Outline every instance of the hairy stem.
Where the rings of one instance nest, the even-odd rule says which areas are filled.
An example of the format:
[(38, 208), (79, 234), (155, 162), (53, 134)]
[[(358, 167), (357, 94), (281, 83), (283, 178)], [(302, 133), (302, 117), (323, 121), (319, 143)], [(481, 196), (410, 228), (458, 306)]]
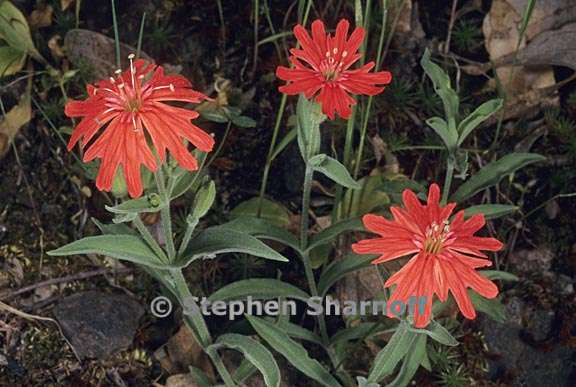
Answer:
[(197, 341), (211, 359), (220, 376), (227, 387), (235, 387), (236, 385), (218, 353), (214, 351), (206, 351), (206, 348), (211, 344), (212, 340), (208, 329), (203, 317), (197, 304), (189, 289), (181, 269), (175, 269), (170, 271), (178, 298), (183, 308), (186, 323), (190, 328), (194, 334)]
[(173, 262), (176, 257), (176, 253), (172, 230), (172, 224), (170, 208), (170, 194), (166, 188), (164, 174), (162, 170), (162, 166), (160, 165), (157, 171), (154, 175), (159, 194), (163, 202), (167, 204), (162, 207), (161, 212), (161, 220), (168, 257), (170, 262)]

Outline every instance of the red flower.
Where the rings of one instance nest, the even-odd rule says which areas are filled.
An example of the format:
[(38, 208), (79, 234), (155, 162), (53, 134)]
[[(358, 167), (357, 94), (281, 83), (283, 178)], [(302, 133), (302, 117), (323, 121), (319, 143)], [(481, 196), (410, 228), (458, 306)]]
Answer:
[(433, 294), (437, 295), (441, 301), (445, 302), (450, 290), (462, 314), (469, 319), (475, 319), (476, 313), (467, 293), (467, 288), (471, 288), (483, 297), (492, 298), (497, 296), (498, 290), (495, 284), (474, 270), (492, 264), (480, 250), (497, 251), (502, 248), (502, 243), (495, 239), (475, 236), (473, 235), (485, 225), (484, 215), (478, 214), (464, 221), (464, 211), (459, 211), (451, 221), (450, 216), (456, 204), (451, 203), (443, 207), (439, 205), (440, 191), (438, 185), (434, 184), (430, 188), (426, 205), (422, 205), (413, 192), (409, 190), (403, 191), (403, 200), (405, 208), (390, 207), (394, 220), (390, 221), (383, 217), (369, 214), (364, 216), (363, 221), (367, 229), (381, 236), (378, 238), (360, 241), (351, 247), (357, 254), (382, 254), (371, 263), (377, 264), (390, 261), (401, 257), (413, 255), (406, 265), (387, 280), (385, 287), (396, 286), (389, 302), (400, 301), (408, 303), (411, 297), (425, 297), (427, 302), (424, 313), (415, 313), (415, 326), (420, 327), (426, 326), (430, 319)]
[(348, 69), (362, 56), (357, 52), (365, 36), (365, 30), (357, 26), (348, 39), (349, 22), (343, 18), (337, 26), (335, 35), (326, 34), (323, 22), (319, 20), (312, 22), (312, 38), (301, 24), (294, 27), (294, 33), (303, 49), (291, 49), (292, 55), (289, 59), (295, 68), (278, 67), (276, 73), (279, 78), (289, 82), (278, 89), (282, 92), (291, 95), (303, 93), (309, 100), (319, 91), (316, 101), (322, 105), (322, 110), (330, 119), (334, 119), (336, 111), (342, 118), (349, 119), (351, 112), (351, 107), (357, 103), (349, 94), (377, 95), (385, 89), (381, 86), (391, 83), (391, 73), (387, 71), (368, 73), (375, 66), (374, 62), (370, 62), (359, 68), (352, 70)]
[(69, 117), (83, 117), (71, 136), (68, 146), (70, 151), (80, 139), (83, 147), (88, 145), (84, 158), (85, 163), (100, 157), (101, 163), (96, 182), (97, 189), (110, 191), (119, 164), (122, 166), (130, 197), (140, 197), (143, 190), (140, 172), (142, 164), (151, 171), (156, 171), (157, 167), (156, 159), (150, 148), (152, 144), (161, 161), (165, 161), (167, 148), (182, 167), (188, 170), (196, 170), (199, 164), (189, 151), (183, 140), (189, 141), (201, 151), (208, 152), (212, 150), (214, 143), (214, 138), (189, 121), (198, 117), (197, 112), (168, 105), (165, 101), (180, 101), (197, 103), (208, 98), (204, 95), (192, 89), (189, 81), (180, 75), (165, 75), (163, 68), (140, 60), (132, 61), (133, 55), (130, 55), (130, 69), (122, 73), (118, 70), (118, 77), (100, 81), (95, 85), (87, 85), (88, 98), (83, 101), (69, 101), (65, 107), (65, 114)]

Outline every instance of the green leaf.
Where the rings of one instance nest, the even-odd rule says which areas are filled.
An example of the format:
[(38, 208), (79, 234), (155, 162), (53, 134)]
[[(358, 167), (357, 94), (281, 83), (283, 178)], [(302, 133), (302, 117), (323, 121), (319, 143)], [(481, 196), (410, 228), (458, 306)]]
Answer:
[(255, 299), (260, 299), (264, 300), (280, 298), (280, 297), (300, 300), (307, 302), (310, 297), (307, 293), (295, 286), (276, 279), (262, 278), (256, 278), (237, 281), (224, 286), (212, 294), (209, 298), (209, 302), (220, 301), (226, 301), (244, 299), (250, 296)]
[(477, 193), (485, 189), (495, 185), (504, 177), (513, 173), (517, 170), (529, 164), (545, 160), (544, 156), (533, 153), (511, 153), (496, 161), (490, 163), (484, 167), (476, 174), (458, 188), (458, 190), (451, 196), (450, 201), (461, 202), (471, 197)]
[(114, 206), (104, 206), (111, 213), (123, 215), (130, 214), (149, 213), (158, 212), (167, 204), (162, 202), (162, 200), (157, 193), (153, 193), (136, 199), (127, 200), (118, 205)]
[(512, 205), (494, 204), (485, 204), (483, 205), (478, 205), (467, 208), (464, 213), (465, 217), (468, 218), (476, 214), (483, 214), (486, 219), (496, 219), (510, 214), (518, 210), (520, 208)]
[(309, 356), (305, 348), (300, 344), (291, 339), (287, 334), (273, 324), (262, 319), (247, 315), (246, 317), (259, 336), (263, 338), (269, 345), (281, 354), (296, 368), (304, 374), (315, 381), (324, 386), (331, 387), (339, 387), (341, 386), (335, 378), (317, 361)]
[(194, 201), (194, 207), (192, 212), (192, 216), (196, 219), (201, 219), (209, 211), (213, 204), (216, 196), (216, 189), (214, 181), (210, 180), (208, 183), (203, 185), (197, 192)]
[(290, 322), (280, 319), (276, 322), (276, 326), (291, 337), (294, 338), (311, 342), (322, 346), (322, 339), (318, 335), (311, 331), (302, 327), (302, 326), (294, 324)]
[(333, 346), (341, 342), (345, 342), (367, 338), (372, 337), (370, 336), (376, 334), (381, 330), (377, 327), (382, 327), (383, 328), (382, 324), (369, 322), (363, 322), (356, 325), (340, 330), (335, 334), (331, 337), (330, 342)]
[(471, 132), (481, 123), (483, 122), (502, 107), (503, 103), (503, 99), (493, 99), (482, 104), (463, 120), (460, 123), (458, 127), (458, 131), (460, 134), (457, 145), (460, 146)]
[[(184, 169), (177, 165), (172, 172), (171, 175), (174, 180), (173, 187), (171, 194), (171, 200), (179, 197), (187, 192), (192, 188), (196, 189), (196, 187), (200, 184), (201, 180), (199, 174), (201, 174), (201, 171), (197, 171), (191, 172)], [(203, 164), (208, 154), (195, 149), (193, 152), (192, 152), (194, 156), (198, 161), (199, 165)]]
[(319, 154), (309, 159), (308, 161), (314, 170), (323, 174), (338, 184), (351, 189), (360, 189), (361, 185), (353, 179), (346, 168), (338, 161), (324, 154)]
[(161, 261), (141, 238), (137, 236), (127, 235), (104, 235), (98, 236), (87, 237), (51, 251), (47, 253), (52, 256), (64, 256), (75, 255), (96, 254), (103, 255), (144, 265), (161, 268), (166, 267), (166, 264)]
[(297, 135), (298, 132), (296, 128), (294, 128), (290, 130), (278, 144), (272, 155), (271, 160), (271, 161), (275, 160), (278, 155), (293, 141), (296, 139)]
[(0, 1), (0, 39), (3, 39), (10, 46), (14, 49), (23, 52), (35, 55), (38, 54), (33, 42), (27, 21), (23, 14), (9, 1)]
[(451, 150), (455, 148), (458, 140), (457, 133), (454, 131), (450, 131), (448, 125), (445, 120), (439, 117), (432, 117), (426, 120), (427, 125), (433, 128), (435, 132), (439, 135), (445, 144), (447, 149)]
[(411, 346), (410, 350), (407, 355), (398, 374), (392, 383), (388, 384), (387, 387), (403, 387), (408, 386), (420, 366), (425, 360), (427, 356), (426, 349), (426, 343), (427, 339), (426, 335), (417, 335)]
[(414, 328), (410, 327), (409, 330), (416, 333), (421, 333), (426, 335), (430, 337), (436, 341), (444, 345), (449, 346), (456, 346), (460, 343), (450, 334), (450, 332), (437, 322), (432, 320), (426, 327), (422, 329)]
[(310, 158), (318, 153), (321, 144), (320, 131), (320, 125), (326, 118), (322, 113), (320, 105), (305, 98), (303, 94), (300, 94), (297, 105), (297, 137), (300, 150), (303, 160), (307, 162)]
[(231, 115), (231, 120), (234, 125), (241, 128), (252, 128), (256, 127), (257, 122), (253, 119), (251, 117), (239, 115)]
[(335, 261), (328, 265), (321, 275), (318, 284), (318, 290), (320, 295), (323, 296), (327, 293), (331, 286), (347, 274), (360, 269), (370, 266), (371, 261), (377, 258), (379, 255), (361, 255), (353, 253), (349, 253), (342, 260)]
[(265, 220), (259, 218), (246, 216), (238, 218), (222, 225), (220, 227), (254, 236), (260, 239), (271, 240), (278, 242), (290, 247), (296, 251), (300, 251), (299, 241), (294, 235), (284, 229), (271, 224)]
[(358, 190), (347, 190), (342, 201), (338, 205), (338, 219), (342, 219), (350, 217), (359, 217), (374, 210), (379, 207), (390, 203), (390, 197), (388, 193), (384, 191), (385, 182), (383, 176), (367, 176), (357, 181), (362, 185), (362, 189)]
[(190, 374), (192, 377), (194, 381), (198, 386), (199, 387), (212, 387), (212, 384), (209, 379), (203, 371), (195, 367), (191, 366), (190, 365), (189, 370)]
[(379, 382), (385, 377), (393, 372), (397, 365), (407, 354), (418, 334), (409, 331), (407, 323), (403, 321), (398, 326), (396, 331), (392, 336), (390, 340), (384, 348), (377, 354), (370, 371), (368, 379), (369, 382)]
[[(268, 349), (257, 341), (247, 336), (232, 333), (220, 336), (217, 341), (217, 344), (223, 345), (229, 348), (237, 350), (241, 352), (247, 360), (248, 360), (260, 371), (264, 378), (264, 381), (267, 387), (278, 387), (280, 384), (280, 370), (274, 358)], [(211, 350), (209, 346), (208, 351)]]
[(459, 98), (456, 92), (452, 89), (450, 79), (441, 67), (432, 62), (430, 58), (430, 51), (426, 49), (420, 63), (426, 73), (433, 83), (435, 91), (440, 97), (442, 99), (446, 116), (448, 120), (448, 130), (452, 132), (450, 136), (454, 136), (456, 129), (451, 127), (450, 120), (457, 121), (459, 108)]
[(504, 271), (494, 270), (480, 270), (482, 271), (478, 271), (478, 273), (491, 280), (516, 281), (520, 280), (519, 279), (516, 275)]
[(479, 295), (472, 290), (468, 288), (468, 294), (475, 309), (478, 311), (485, 313), (494, 320), (498, 322), (504, 323), (506, 320), (506, 312), (505, 307), (498, 298), (491, 299), (487, 299)]
[(381, 385), (377, 383), (369, 382), (368, 381), (365, 377), (359, 376), (356, 379), (357, 383), (357, 387), (381, 387)]
[(0, 49), (0, 78), (11, 75), (21, 70), (25, 62), (26, 54), (9, 46), (2, 46)]
[(192, 262), (197, 259), (203, 259), (214, 258), (217, 254), (232, 253), (243, 253), (252, 255), (258, 257), (287, 263), (288, 259), (257, 239), (247, 234), (225, 229), (221, 227), (213, 227), (204, 230), (194, 237), (188, 245), (182, 256), (177, 258), (173, 265), (178, 268), (186, 267)]
[(126, 225), (122, 223), (118, 224), (113, 223), (111, 224), (104, 224), (94, 218), (91, 218), (92, 222), (95, 224), (102, 234), (121, 235), (138, 235), (137, 231)]
[(339, 222), (328, 227), (314, 235), (311, 238), (308, 250), (311, 250), (319, 246), (333, 242), (337, 236), (345, 232), (364, 231), (363, 224), (361, 218), (354, 218)]
[(253, 364), (246, 359), (243, 359), (239, 367), (234, 371), (233, 378), (236, 382), (240, 384), (253, 375), (257, 370), (253, 365)]
[[(233, 209), (230, 213), (231, 218), (234, 219), (245, 217), (260, 218), (265, 220), (269, 223), (282, 228), (287, 228), (291, 222), (291, 214), (289, 210), (281, 204), (263, 197), (260, 205), (260, 198), (255, 197), (241, 203)], [(261, 205), (260, 217), (258, 215), (258, 210)]]

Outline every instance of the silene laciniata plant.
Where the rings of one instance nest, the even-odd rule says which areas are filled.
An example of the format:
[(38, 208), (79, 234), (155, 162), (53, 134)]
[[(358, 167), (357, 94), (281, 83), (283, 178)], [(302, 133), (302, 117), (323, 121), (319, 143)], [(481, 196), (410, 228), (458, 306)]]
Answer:
[[(513, 205), (481, 205), (456, 210), (460, 204), (526, 165), (543, 159), (540, 155), (511, 153), (492, 162), (468, 177), (467, 151), (461, 147), (469, 134), (503, 105), (500, 99), (488, 101), (467, 115), (460, 113), (459, 100), (447, 74), (424, 53), (421, 63), (444, 107), (444, 117), (431, 117), (426, 123), (439, 135), (445, 147), (446, 173), (442, 188), (434, 182), (427, 188), (406, 179), (399, 182), (402, 203), (386, 203), (385, 210), (366, 214), (354, 210), (357, 193), (370, 189), (367, 177), (357, 180), (359, 168), (351, 162), (357, 102), (363, 100), (361, 142), (364, 138), (372, 97), (382, 92), (392, 78), (389, 72), (379, 70), (380, 61), (365, 63), (364, 53), (359, 52), (365, 41), (365, 30), (359, 25), (349, 34), (349, 21), (341, 20), (332, 34), (327, 32), (320, 19), (311, 24), (311, 34), (300, 24), (293, 29), (299, 45), (291, 50), (291, 67), (278, 67), (277, 77), (288, 82), (280, 87), (280, 93), (298, 96), (295, 113), (296, 131), (287, 141), (295, 137), (305, 166), (300, 228), (298, 237), (261, 216), (268, 199), (257, 197), (258, 211), (217, 226), (198, 229), (199, 220), (207, 213), (215, 200), (216, 188), (203, 167), (206, 154), (214, 147), (214, 138), (192, 123), (200, 114), (190, 109), (170, 105), (171, 100), (195, 104), (208, 99), (180, 75), (166, 75), (162, 67), (130, 58), (130, 68), (109, 79), (87, 87), (88, 99), (66, 104), (66, 115), (81, 119), (70, 138), (69, 149), (81, 143), (84, 161), (100, 160), (96, 186), (107, 192), (116, 184), (125, 184), (130, 198), (106, 209), (115, 216), (112, 225), (94, 221), (103, 235), (83, 238), (49, 253), (58, 256), (96, 253), (132, 262), (158, 280), (182, 306), (184, 318), (218, 372), (220, 381), (227, 386), (240, 386), (253, 372), (260, 372), (267, 386), (280, 386), (279, 355), (305, 377), (322, 386), (406, 386), (420, 367), (432, 369), (429, 340), (448, 347), (459, 343), (443, 325), (442, 311), (454, 301), (466, 319), (475, 319), (477, 309), (498, 318), (498, 289), (493, 280), (513, 280), (514, 276), (500, 271), (476, 270), (492, 264), (485, 252), (498, 252), (503, 244), (494, 238), (475, 235), (484, 228), (486, 218), (496, 218), (517, 210)], [(249, 297), (265, 300), (326, 298), (335, 284), (348, 274), (377, 264), (383, 281), (382, 297), (389, 303), (400, 301), (408, 304), (411, 297), (424, 297), (425, 304), (408, 316), (360, 316), (328, 325), (325, 313), (314, 314), (315, 325), (309, 330), (285, 316), (245, 316), (256, 335), (229, 332), (214, 338), (190, 291), (182, 270), (200, 259), (215, 259), (219, 254), (236, 252), (281, 262), (289, 260), (261, 240), (280, 242), (300, 261), (308, 287), (304, 289), (276, 278), (249, 278), (226, 285), (210, 296), (211, 301), (243, 300)], [(331, 225), (311, 236), (309, 217), (313, 180), (320, 173), (336, 184)], [(343, 162), (321, 151), (322, 129), (327, 122), (339, 119), (348, 119)], [(359, 374), (350, 367), (351, 355), (367, 339), (378, 337), (388, 338), (365, 373)], [(190, 190), (194, 195), (186, 220), (184, 236), (175, 241), (170, 203)], [(244, 356), (243, 364), (234, 373), (222, 362), (221, 349), (239, 350)], [(161, 219), (162, 238), (154, 237), (141, 219), (141, 213), (158, 213)], [(352, 244), (350, 253), (336, 255), (336, 248), (341, 252), (360, 230), (377, 235)], [(327, 253), (322, 265), (313, 265), (312, 253), (322, 247)], [(200, 370), (192, 369), (198, 386), (213, 384)], [(152, 178), (155, 184), (144, 190), (143, 179)], [(463, 180), (455, 191), (452, 187), (455, 175)], [(190, 153), (189, 143), (197, 149)], [(322, 349), (308, 352), (311, 347)]]

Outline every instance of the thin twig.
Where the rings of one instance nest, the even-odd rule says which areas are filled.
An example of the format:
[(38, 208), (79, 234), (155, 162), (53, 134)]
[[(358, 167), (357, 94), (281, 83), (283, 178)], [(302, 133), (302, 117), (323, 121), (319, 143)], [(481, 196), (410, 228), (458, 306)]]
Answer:
[(74, 281), (87, 279), (92, 277), (114, 273), (119, 274), (128, 273), (133, 270), (130, 268), (121, 268), (119, 269), (100, 269), (78, 273), (58, 278), (54, 278), (26, 286), (4, 296), (0, 297), (0, 300), (5, 301), (9, 300), (15, 297), (37, 289), (57, 284), (60, 284)]
[(451, 13), (449, 23), (446, 40), (444, 50), (443, 50), (446, 55), (449, 52), (451, 39), (452, 32), (454, 25), (456, 17), (456, 12), (458, 1), (459, 0), (453, 0), (451, 11)]

